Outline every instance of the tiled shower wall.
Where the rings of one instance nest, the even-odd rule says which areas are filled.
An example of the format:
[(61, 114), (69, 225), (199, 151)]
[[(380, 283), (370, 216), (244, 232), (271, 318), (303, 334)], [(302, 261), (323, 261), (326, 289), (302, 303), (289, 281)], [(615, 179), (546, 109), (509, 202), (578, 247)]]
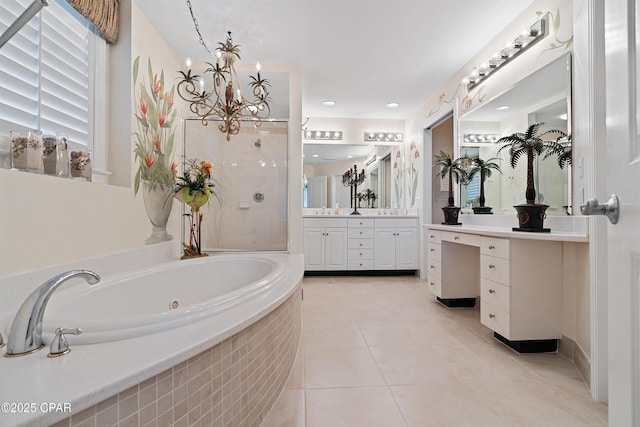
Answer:
[[(214, 198), (203, 208), (202, 245), (204, 250), (215, 251), (245, 250), (249, 251), (272, 250), (287, 250), (288, 132), (288, 123), (267, 121), (257, 128), (250, 122), (243, 122), (238, 134), (231, 136), (231, 141), (226, 141), (225, 135), (218, 130), (219, 122), (211, 121), (204, 127), (201, 120), (185, 120), (185, 155), (187, 159), (207, 160), (213, 164), (212, 175), (219, 185), (218, 190), (223, 201), (220, 205)], [(262, 202), (253, 198), (256, 192), (263, 195)]]
[(258, 427), (268, 412), (284, 386), (296, 355), (301, 333), (301, 286), (276, 309), (246, 329), (188, 360), (58, 423), (54, 427), (152, 426), (199, 427)]

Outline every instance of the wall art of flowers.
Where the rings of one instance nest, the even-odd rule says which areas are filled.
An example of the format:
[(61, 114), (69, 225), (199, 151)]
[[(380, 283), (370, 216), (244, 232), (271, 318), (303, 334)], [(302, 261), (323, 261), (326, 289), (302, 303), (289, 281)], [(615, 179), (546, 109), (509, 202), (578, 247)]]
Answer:
[(153, 189), (158, 186), (168, 189), (173, 187), (177, 170), (173, 158), (175, 131), (174, 123), (176, 118), (177, 110), (174, 105), (175, 84), (169, 91), (165, 90), (164, 72), (154, 73), (150, 58), (147, 65), (148, 81), (143, 77), (138, 81), (140, 56), (134, 60), (133, 71), (133, 79), (135, 106), (135, 115), (138, 129), (134, 132), (135, 140), (135, 159), (139, 163), (134, 182), (134, 191), (137, 195), (141, 180), (147, 182)]
[(415, 203), (418, 186), (419, 166), (420, 152), (417, 147), (415, 142), (412, 141), (410, 145), (410, 161), (409, 166), (407, 169), (408, 187), (409, 203), (409, 207), (413, 207)]
[(178, 178), (173, 190), (175, 198), (190, 207), (190, 213), (185, 214), (190, 220), (189, 244), (183, 242), (184, 254), (183, 258), (187, 258), (197, 256), (202, 256), (201, 235), (201, 230), (203, 214), (200, 211), (201, 207), (208, 203), (211, 196), (215, 197), (220, 205), (222, 203), (218, 189), (219, 185), (211, 176), (211, 163), (204, 161), (199, 162), (195, 159), (190, 159), (185, 162), (184, 174)]
[(397, 149), (395, 156), (393, 167), (394, 184), (395, 194), (395, 207), (400, 209), (403, 192), (403, 176), (401, 152)]

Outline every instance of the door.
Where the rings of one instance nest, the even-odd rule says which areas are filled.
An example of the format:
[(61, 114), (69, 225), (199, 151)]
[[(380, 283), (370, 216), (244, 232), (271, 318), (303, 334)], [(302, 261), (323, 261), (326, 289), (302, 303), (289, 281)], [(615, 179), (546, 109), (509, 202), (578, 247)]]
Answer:
[(396, 269), (401, 270), (410, 270), (417, 269), (417, 232), (414, 228), (408, 229), (397, 228), (395, 238), (396, 242)]
[(324, 260), (325, 251), (324, 246), (325, 236), (325, 232), (324, 228), (312, 228), (304, 227), (304, 248), (305, 270), (324, 270), (325, 258)]
[(375, 228), (374, 249), (374, 268), (377, 270), (393, 270), (396, 268), (395, 261), (396, 253), (395, 232), (395, 228)]
[(307, 177), (307, 208), (318, 208), (327, 207), (327, 176), (318, 176), (316, 177)]
[[(638, 186), (640, 179), (640, 95), (640, 64), (638, 58), (640, 54), (640, 31), (639, 4), (633, 0), (608, 0), (605, 4), (605, 41), (606, 75), (607, 170), (606, 181), (607, 192), (617, 194), (620, 201), (620, 215), (618, 224), (612, 225), (604, 218), (598, 219), (607, 222), (608, 351), (609, 369), (609, 426), (640, 426), (640, 190)], [(597, 195), (604, 198), (608, 195)]]
[(325, 234), (325, 270), (347, 270), (347, 228), (327, 228)]

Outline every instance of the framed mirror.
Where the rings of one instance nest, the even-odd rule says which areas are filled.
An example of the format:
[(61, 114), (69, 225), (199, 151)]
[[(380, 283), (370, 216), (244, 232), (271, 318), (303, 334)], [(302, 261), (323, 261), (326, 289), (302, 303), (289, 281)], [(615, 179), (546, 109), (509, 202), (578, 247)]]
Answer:
[(316, 209), (337, 207), (347, 209), (352, 207), (350, 188), (342, 185), (342, 175), (356, 164), (358, 170), (364, 169), (366, 177), (364, 183), (357, 188), (360, 196), (357, 200), (359, 208), (377, 208), (387, 206), (390, 195), (384, 188), (390, 188), (390, 183), (385, 182), (390, 179), (390, 175), (385, 173), (384, 158), (390, 158), (391, 146), (387, 145), (371, 145), (332, 143), (319, 143), (306, 141), (303, 146), (303, 207)]
[[(458, 156), (480, 157), (483, 161), (492, 160), (499, 165), (502, 173), (494, 171), (485, 182), (485, 206), (492, 206), (494, 214), (514, 214), (513, 206), (525, 202), (526, 178), (526, 159), (520, 159), (515, 170), (510, 165), (508, 149), (498, 153), (500, 146), (494, 142), (500, 138), (518, 132), (524, 132), (531, 124), (544, 122), (541, 132), (552, 129), (557, 129), (571, 135), (571, 54), (566, 54), (524, 78), (510, 89), (459, 118), (458, 137)], [(544, 154), (536, 159), (535, 170), (535, 185), (539, 203), (548, 204), (547, 215), (571, 215), (572, 182), (571, 161), (566, 162), (562, 168), (558, 165), (558, 157), (553, 155), (545, 159)], [(464, 209), (479, 205), (479, 176), (477, 175), (472, 181), (459, 187), (459, 205)], [(570, 142), (567, 142), (567, 155), (571, 155)], [(556, 136), (548, 137), (555, 140)]]

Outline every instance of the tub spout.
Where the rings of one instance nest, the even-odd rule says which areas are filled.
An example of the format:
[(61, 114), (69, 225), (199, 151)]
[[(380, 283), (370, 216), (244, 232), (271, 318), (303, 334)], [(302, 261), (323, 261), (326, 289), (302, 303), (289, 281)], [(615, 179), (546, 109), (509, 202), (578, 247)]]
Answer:
[(23, 355), (34, 352), (40, 349), (44, 346), (42, 342), (42, 326), (43, 316), (45, 309), (50, 297), (55, 290), (66, 281), (75, 277), (80, 277), (84, 279), (91, 285), (98, 283), (101, 278), (95, 273), (88, 270), (73, 270), (55, 276), (43, 284), (33, 292), (29, 296), (23, 303), (16, 315), (12, 323), (7, 341), (7, 350), (5, 354), (7, 357)]

